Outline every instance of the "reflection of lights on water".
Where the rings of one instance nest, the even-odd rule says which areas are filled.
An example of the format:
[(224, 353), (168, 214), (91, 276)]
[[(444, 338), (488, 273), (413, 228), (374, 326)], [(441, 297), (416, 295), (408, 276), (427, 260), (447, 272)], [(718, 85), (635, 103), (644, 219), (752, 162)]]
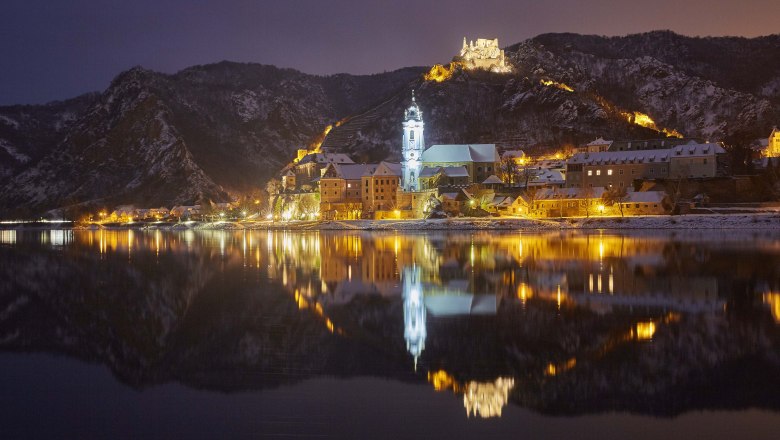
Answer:
[(0, 231), (0, 243), (5, 244), (15, 244), (17, 239), (16, 236), (16, 231), (14, 230), (2, 230), (4, 231)]
[(780, 323), (780, 292), (768, 292), (763, 295), (763, 302), (769, 306), (771, 312), (775, 322)]
[(508, 394), (514, 386), (514, 379), (510, 377), (500, 377), (491, 382), (484, 382), (470, 381), (464, 385), (460, 383), (445, 370), (438, 370), (433, 372), (428, 372), (427, 379), (437, 392), (450, 391), (456, 393), (463, 393), (463, 401), (467, 416), (478, 416), (483, 418), (500, 417), (504, 406), (508, 405)]
[(414, 359), (415, 371), (417, 367), (417, 361), (424, 348), (427, 335), (426, 320), (426, 310), (423, 299), (422, 286), (420, 279), (420, 268), (416, 266), (411, 268), (405, 268), (403, 275), (403, 288), (404, 336), (407, 345), (407, 349)]
[(466, 410), (467, 416), (475, 415), (484, 418), (500, 417), (504, 406), (508, 403), (508, 393), (514, 386), (514, 378), (499, 378), (492, 382), (469, 382), (464, 393), (464, 406)]
[(654, 322), (651, 321), (647, 322), (641, 322), (636, 324), (635, 335), (637, 339), (642, 340), (651, 340), (656, 330), (656, 326)]
[(594, 290), (594, 278), (592, 273), (590, 273), (589, 276), (589, 292), (591, 292), (591, 294)]
[(613, 273), (610, 273), (609, 275), (608, 288), (610, 294), (613, 294), (614, 292), (614, 278)]
[(571, 358), (563, 363), (559, 364), (549, 363), (545, 370), (545, 375), (550, 376), (555, 376), (563, 373), (570, 370), (575, 367), (577, 362), (575, 358)]

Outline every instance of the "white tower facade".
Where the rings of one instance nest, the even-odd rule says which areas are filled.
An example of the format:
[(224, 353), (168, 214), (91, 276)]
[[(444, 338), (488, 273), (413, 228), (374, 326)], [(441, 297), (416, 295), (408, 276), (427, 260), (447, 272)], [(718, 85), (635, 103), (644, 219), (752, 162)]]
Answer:
[(415, 100), (414, 93), (412, 93), (412, 103), (405, 111), (403, 124), (402, 167), (402, 189), (405, 191), (420, 191), (419, 178), (422, 166), (421, 157), (425, 147), (424, 138), (424, 124), (421, 111)]

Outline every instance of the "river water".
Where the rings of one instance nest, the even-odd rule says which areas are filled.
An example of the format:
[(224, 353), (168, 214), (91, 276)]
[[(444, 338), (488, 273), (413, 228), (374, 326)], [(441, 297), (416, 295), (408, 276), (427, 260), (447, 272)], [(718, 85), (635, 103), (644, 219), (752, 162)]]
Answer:
[(4, 231), (0, 231), (0, 421), (1, 438), (585, 438), (602, 439), (777, 438), (780, 425), (780, 232), (559, 232), (539, 234), (455, 231), (442, 233), (231, 231)]

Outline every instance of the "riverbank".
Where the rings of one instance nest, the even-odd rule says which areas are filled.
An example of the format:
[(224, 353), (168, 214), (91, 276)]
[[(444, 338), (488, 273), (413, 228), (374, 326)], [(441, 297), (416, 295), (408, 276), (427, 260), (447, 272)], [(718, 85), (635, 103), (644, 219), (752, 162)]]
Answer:
[(107, 227), (100, 225), (81, 226), (76, 228), (138, 229), (181, 230), (369, 230), (393, 230), (414, 231), (437, 230), (512, 230), (535, 231), (555, 230), (636, 229), (698, 230), (702, 229), (717, 230), (780, 229), (780, 213), (762, 213), (760, 214), (701, 214), (666, 216), (605, 217), (548, 219), (502, 218), (467, 218), (419, 220), (369, 220), (272, 222), (268, 221), (246, 222), (219, 222), (137, 223)]

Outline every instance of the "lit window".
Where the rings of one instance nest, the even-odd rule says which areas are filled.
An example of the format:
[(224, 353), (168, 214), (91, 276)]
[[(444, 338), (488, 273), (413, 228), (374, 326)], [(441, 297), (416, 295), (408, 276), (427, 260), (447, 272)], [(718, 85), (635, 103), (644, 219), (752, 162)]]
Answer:
[(592, 170), (588, 170), (588, 174), (586, 175), (591, 176), (592, 176)]
[(607, 171), (607, 175), (610, 175), (611, 176), (613, 171), (612, 169), (608, 169)]
[(602, 175), (601, 174), (600, 170), (596, 170), (596, 175), (598, 176)]

